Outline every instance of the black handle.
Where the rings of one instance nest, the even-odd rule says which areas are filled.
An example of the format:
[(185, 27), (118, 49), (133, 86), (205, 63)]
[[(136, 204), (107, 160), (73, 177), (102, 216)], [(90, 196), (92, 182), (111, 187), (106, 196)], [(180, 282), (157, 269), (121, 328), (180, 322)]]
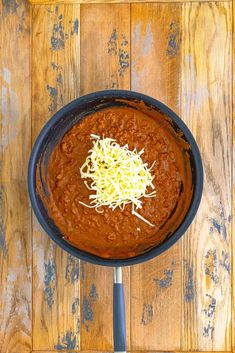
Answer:
[(121, 268), (119, 267), (114, 269), (115, 273), (114, 274), (113, 299), (113, 324), (114, 346), (114, 352), (126, 352), (126, 325), (125, 312), (124, 291), (122, 281)]

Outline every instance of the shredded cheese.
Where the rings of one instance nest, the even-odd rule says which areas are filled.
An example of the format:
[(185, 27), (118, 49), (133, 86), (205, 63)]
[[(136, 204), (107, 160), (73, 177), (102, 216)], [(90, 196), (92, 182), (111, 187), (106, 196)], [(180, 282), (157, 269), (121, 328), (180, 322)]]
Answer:
[[(96, 208), (97, 212), (103, 212), (102, 207), (107, 206), (113, 210), (119, 207), (122, 211), (127, 204), (132, 204), (132, 214), (139, 218), (151, 226), (155, 226), (135, 211), (142, 207), (142, 197), (155, 197), (156, 193), (153, 183), (154, 176), (151, 175), (151, 170), (154, 164), (149, 169), (147, 163), (143, 162), (141, 156), (144, 152), (144, 149), (138, 152), (136, 148), (132, 151), (128, 149), (128, 145), (120, 146), (113, 138), (102, 138), (99, 136), (91, 134), (93, 141), (93, 146), (89, 151), (85, 162), (80, 169), (81, 178), (90, 180), (90, 184), (85, 180), (83, 181), (88, 189), (96, 192), (89, 196), (90, 204), (88, 205), (82, 202), (79, 204), (92, 208)], [(149, 186), (153, 191), (146, 193)]]

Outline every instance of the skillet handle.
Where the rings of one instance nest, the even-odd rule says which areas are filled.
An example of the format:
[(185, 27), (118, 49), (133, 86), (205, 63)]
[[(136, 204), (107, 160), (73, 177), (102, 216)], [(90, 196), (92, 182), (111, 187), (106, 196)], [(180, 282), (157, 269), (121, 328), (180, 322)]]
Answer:
[(115, 267), (114, 270), (114, 275), (113, 298), (113, 324), (114, 346), (114, 352), (117, 353), (119, 352), (124, 353), (126, 352), (126, 327), (125, 310), (124, 293), (122, 281), (122, 271), (121, 267)]

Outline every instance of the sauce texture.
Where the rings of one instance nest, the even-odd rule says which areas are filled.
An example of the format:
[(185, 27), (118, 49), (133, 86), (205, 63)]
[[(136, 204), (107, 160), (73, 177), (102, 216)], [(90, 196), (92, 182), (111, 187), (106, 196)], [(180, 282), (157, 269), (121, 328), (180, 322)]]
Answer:
[[(175, 132), (169, 120), (159, 113), (155, 114), (154, 118), (138, 110), (128, 107), (117, 106), (99, 111), (84, 118), (67, 132), (54, 149), (49, 160), (47, 174), (47, 187), (49, 194), (45, 202), (50, 216), (63, 234), (66, 240), (78, 248), (101, 257), (119, 259), (133, 257), (145, 252), (157, 245), (176, 230), (184, 218), (189, 207), (192, 195), (192, 177), (188, 151), (190, 147), (180, 135)], [(154, 225), (153, 228), (135, 216), (131, 214), (131, 205), (127, 205), (123, 211), (119, 209), (112, 210), (107, 207), (103, 207), (104, 213), (99, 213), (94, 209), (80, 205), (79, 200), (89, 205), (89, 196), (92, 192), (85, 185), (80, 173), (80, 168), (86, 159), (89, 150), (92, 146), (90, 134), (114, 138), (122, 146), (128, 143), (130, 151), (135, 148), (139, 151), (144, 148), (143, 160), (150, 166), (156, 161), (151, 173), (155, 176), (153, 181), (156, 191), (156, 198), (143, 198), (143, 208), (137, 212)]]

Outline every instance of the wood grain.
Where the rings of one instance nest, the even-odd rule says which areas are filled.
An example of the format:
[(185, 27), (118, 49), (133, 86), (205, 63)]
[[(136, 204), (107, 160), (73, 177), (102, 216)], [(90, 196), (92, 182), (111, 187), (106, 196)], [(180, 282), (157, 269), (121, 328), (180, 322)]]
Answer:
[(17, 2), (3, 1), (0, 6), (0, 16), (1, 60), (0, 64), (1, 68), (0, 78), (1, 82), (0, 121), (0, 266), (1, 270), (0, 275), (0, 352), (30, 352), (32, 348), (31, 315), (32, 311), (31, 304), (32, 289), (31, 284), (31, 216), (30, 207), (27, 195), (26, 177), (27, 173), (27, 162), (30, 150), (31, 136), (30, 103), (30, 29), (29, 6), (24, 0)]
[(235, 79), (234, 75), (235, 71), (235, 39), (234, 34), (235, 28), (234, 30), (235, 20), (235, 9), (234, 2), (233, 0), (232, 13), (233, 34), (232, 53), (232, 75), (233, 81), (232, 94), (233, 100), (232, 105), (233, 109), (232, 114), (232, 134), (233, 138), (232, 155), (232, 192), (232, 259), (231, 264), (232, 262), (231, 270), (232, 292), (232, 349), (235, 353), (235, 283), (234, 279), (235, 269), (235, 263), (234, 259), (235, 249), (235, 243), (234, 239), (235, 233), (234, 234), (235, 221), (235, 217), (234, 219), (235, 213)]
[(130, 79), (130, 41), (129, 37), (130, 29), (130, 5), (119, 4), (113, 5), (82, 5), (81, 8), (81, 95), (93, 91), (105, 89), (119, 89), (124, 88), (129, 89)]
[[(30, 0), (31, 5), (32, 4), (59, 4), (63, 3), (70, 4), (94, 4), (103, 3), (107, 4), (108, 3), (112, 4), (117, 3), (126, 3), (124, 4), (131, 3), (146, 3), (146, 2), (145, 0), (96, 0)], [(183, 3), (186, 1), (182, 0), (159, 0), (156, 2), (161, 3)], [(154, 3), (157, 1), (155, 0), (148, 0), (147, 3)], [(186, 2), (197, 2), (197, 0), (189, 0)], [(207, 0), (201, 0), (201, 2), (207, 2)], [(226, 0), (221, 0), (226, 2), (228, 1)], [(216, 1), (221, 1), (219, 0), (213, 0)]]
[[(130, 89), (130, 54), (129, 50), (130, 46), (130, 18), (129, 5), (83, 5), (81, 8), (81, 95), (92, 91), (111, 88)], [(113, 350), (112, 319), (112, 307), (113, 269), (101, 267), (83, 263), (82, 270), (83, 276), (81, 280), (81, 296), (82, 314), (81, 337), (81, 349)], [(129, 302), (130, 295), (129, 290), (129, 268), (125, 268), (124, 275), (127, 327), (127, 344), (129, 348), (129, 325), (130, 321)]]
[(204, 166), (204, 172), (205, 182), (202, 202), (196, 218), (187, 235), (183, 240), (183, 259), (184, 263), (183, 274), (184, 297), (182, 319), (182, 350), (231, 350), (231, 344), (231, 220), (231, 134), (232, 130), (231, 119), (232, 100), (231, 89), (232, 80), (231, 61), (232, 28), (231, 21), (231, 3), (211, 3), (209, 4), (184, 4), (182, 15), (182, 59), (181, 96), (181, 115), (193, 133), (201, 150)]
[[(131, 55), (131, 90), (138, 91), (152, 96), (168, 105), (177, 112), (179, 108), (178, 102), (179, 92), (180, 59), (181, 21), (181, 4), (131, 4), (131, 11), (131, 46), (132, 50)], [(180, 348), (181, 293), (181, 261), (180, 248), (179, 243), (158, 258), (141, 265), (131, 267), (131, 350), (176, 350)]]
[[(130, 352), (131, 353), (163, 353), (160, 351), (142, 350), (138, 351), (128, 351), (128, 353)], [(89, 353), (104, 353), (103, 351), (99, 351), (95, 350), (96, 351), (88, 350), (84, 350), (80, 351), (74, 351), (72, 352)], [(54, 351), (32, 351), (32, 353), (52, 353), (56, 351)], [(186, 351), (180, 352), (178, 351), (174, 353), (188, 353), (191, 351)], [(219, 351), (221, 352), (216, 352), (219, 353), (230, 353), (232, 352)], [(63, 353), (73, 353), (70, 351), (63, 351)], [(202, 352), (194, 351), (194, 353), (202, 353), (203, 351)], [(207, 351), (207, 353), (211, 353), (214, 351)], [(170, 353), (172, 352), (167, 352)]]
[[(32, 40), (32, 125), (33, 140), (35, 139), (43, 125), (60, 107), (79, 95), (80, 63), (80, 5), (62, 6), (55, 6), (34, 6), (32, 16), (33, 27)], [(80, 325), (79, 260), (69, 255), (56, 246), (42, 230), (34, 217), (33, 230), (33, 250), (34, 254), (33, 261), (33, 348), (40, 350), (53, 349), (57, 350), (68, 349), (72, 350), (79, 348)]]
[[(80, 24), (80, 4), (74, 5), (74, 0), (59, 0), (51, 6), (43, 0), (35, 0), (43, 5), (33, 5), (32, 10), (31, 54), (30, 49), (30, 14), (28, 5), (22, 0), (3, 0), (0, 4), (0, 63), (1, 67), (0, 184), (0, 353), (24, 353), (32, 351), (38, 353), (66, 352), (99, 353), (112, 350), (112, 294), (113, 270), (78, 261), (58, 248), (41, 229), (33, 217), (33, 238), (31, 238), (31, 214), (26, 187), (27, 164), (31, 142), (30, 105), (30, 81), (32, 77), (32, 140), (34, 141), (41, 128), (54, 112), (80, 94), (108, 88), (131, 89), (148, 94), (164, 102), (181, 116), (192, 131), (202, 152), (205, 174), (205, 183), (202, 203), (196, 218), (186, 235), (173, 248), (154, 260), (124, 270), (124, 279), (127, 313), (127, 333), (128, 349), (135, 353), (166, 351), (178, 352), (235, 351), (234, 319), (235, 313), (234, 282), (231, 274), (235, 272), (233, 257), (235, 247), (231, 232), (232, 183), (232, 135), (232, 5), (230, 1), (198, 2), (168, 1), (160, 0), (156, 3), (127, 0), (122, 4), (114, 4), (120, 0), (98, 1), (81, 0), (81, 29)], [(30, 73), (30, 56), (33, 68)], [(33, 246), (33, 264), (31, 251)]]

